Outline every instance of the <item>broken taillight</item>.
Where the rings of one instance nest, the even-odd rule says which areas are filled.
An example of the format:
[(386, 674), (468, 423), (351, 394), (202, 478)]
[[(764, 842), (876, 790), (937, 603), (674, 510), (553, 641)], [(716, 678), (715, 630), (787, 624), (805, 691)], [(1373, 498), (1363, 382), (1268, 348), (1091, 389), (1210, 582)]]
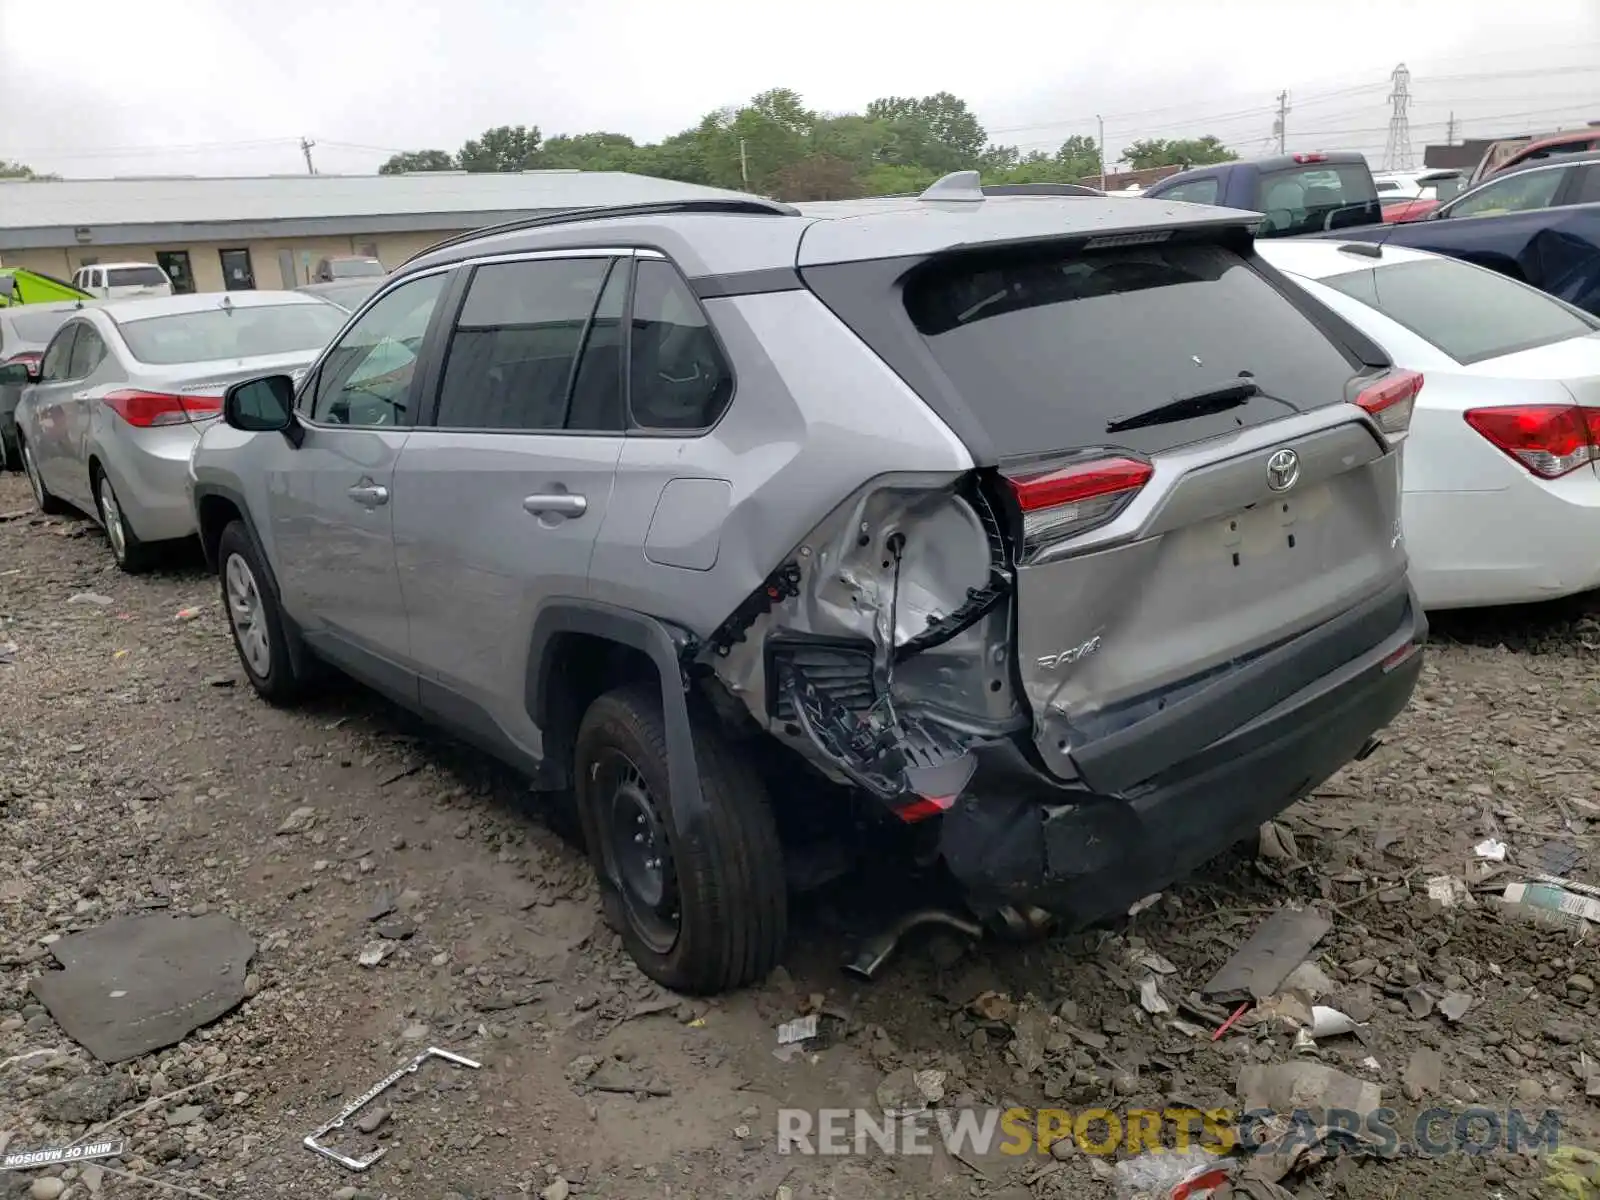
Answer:
[(1025, 555), (1047, 545), (1077, 535), (1112, 519), (1121, 512), (1152, 476), (1154, 468), (1147, 462), (1124, 456), (1114, 456), (1050, 468), (1004, 473), (1021, 513)]
[(1352, 401), (1369, 414), (1390, 442), (1398, 441), (1407, 431), (1413, 416), (1417, 397), (1424, 383), (1424, 375), (1414, 371), (1399, 369), (1388, 372), (1374, 381), (1359, 380), (1359, 389)]
[(1530, 405), (1467, 410), (1464, 417), (1469, 426), (1532, 473), (1544, 479), (1556, 479), (1600, 457), (1600, 409), (1557, 405)]

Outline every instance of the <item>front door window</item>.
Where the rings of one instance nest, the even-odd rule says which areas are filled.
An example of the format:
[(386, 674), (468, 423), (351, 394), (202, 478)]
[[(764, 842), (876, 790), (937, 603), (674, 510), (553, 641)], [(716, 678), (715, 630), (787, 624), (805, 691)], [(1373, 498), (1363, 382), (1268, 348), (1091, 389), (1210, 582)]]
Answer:
[(444, 271), (401, 284), (368, 309), (334, 346), (321, 364), (312, 391), (311, 420), (332, 425), (408, 427), (416, 423), (411, 403), (415, 360), (448, 276)]

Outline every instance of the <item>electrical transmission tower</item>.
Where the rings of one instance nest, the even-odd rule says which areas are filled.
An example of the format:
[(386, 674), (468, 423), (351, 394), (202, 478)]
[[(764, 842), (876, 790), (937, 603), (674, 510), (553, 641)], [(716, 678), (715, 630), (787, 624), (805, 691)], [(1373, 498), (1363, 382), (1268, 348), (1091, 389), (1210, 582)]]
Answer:
[(1413, 162), (1408, 118), (1410, 72), (1403, 62), (1391, 74), (1392, 89), (1388, 98), (1391, 104), (1391, 115), (1388, 131), (1388, 138), (1384, 156), (1384, 168), (1390, 170), (1407, 170), (1412, 168)]

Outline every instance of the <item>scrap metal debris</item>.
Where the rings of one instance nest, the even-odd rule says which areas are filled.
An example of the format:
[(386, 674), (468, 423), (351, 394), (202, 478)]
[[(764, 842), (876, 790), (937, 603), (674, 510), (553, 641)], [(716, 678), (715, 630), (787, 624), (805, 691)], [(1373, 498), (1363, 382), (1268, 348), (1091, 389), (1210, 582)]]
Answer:
[(1201, 991), (1204, 998), (1224, 1003), (1236, 1003), (1262, 999), (1277, 992), (1289, 974), (1307, 958), (1314, 947), (1331, 929), (1331, 923), (1314, 910), (1285, 907), (1279, 909), (1261, 925), (1246, 943), (1226, 961)]
[(120, 917), (94, 929), (66, 936), (52, 944), (49, 950), (65, 970), (47, 972), (31, 981), (30, 989), (65, 1032), (105, 1064), (121, 1063), (178, 1043), (191, 1032), (222, 1017), (245, 1000), (247, 967), (256, 950), (254, 941), (239, 923), (221, 913), (188, 918), (156, 913)]
[(343, 1128), (347, 1120), (408, 1074), (415, 1073), (429, 1058), (440, 1058), (457, 1065), (476, 1070), (482, 1068), (480, 1063), (457, 1054), (430, 1046), (409, 1062), (392, 1072), (345, 1107), (329, 1122), (305, 1137), (302, 1143), (304, 1147), (332, 1160), (352, 1171), (366, 1171), (388, 1152), (388, 1147), (381, 1147), (364, 1160), (353, 1158), (321, 1144), (318, 1140), (329, 1133)]

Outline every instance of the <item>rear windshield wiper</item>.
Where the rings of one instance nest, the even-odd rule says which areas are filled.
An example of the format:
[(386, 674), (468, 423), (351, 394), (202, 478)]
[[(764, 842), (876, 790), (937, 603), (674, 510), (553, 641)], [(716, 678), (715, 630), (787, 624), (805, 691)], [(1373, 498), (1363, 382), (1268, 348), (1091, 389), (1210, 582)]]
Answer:
[(1106, 432), (1110, 433), (1170, 423), (1222, 412), (1244, 405), (1252, 398), (1261, 394), (1261, 389), (1253, 380), (1241, 379), (1222, 385), (1179, 397), (1138, 414), (1114, 418), (1106, 423)]

